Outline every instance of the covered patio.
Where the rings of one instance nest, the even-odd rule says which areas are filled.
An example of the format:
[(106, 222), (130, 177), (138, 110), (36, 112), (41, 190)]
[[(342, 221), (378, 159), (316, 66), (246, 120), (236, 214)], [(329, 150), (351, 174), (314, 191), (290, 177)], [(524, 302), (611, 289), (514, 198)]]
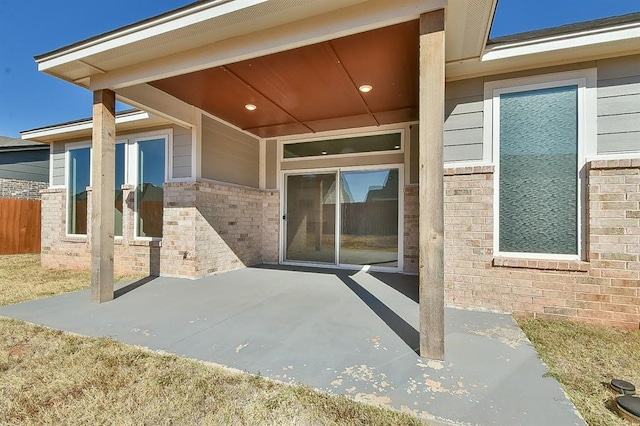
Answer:
[[(238, 184), (261, 190), (272, 190), (270, 204), (278, 197), (283, 204), (285, 164), (278, 144), (285, 138), (334, 132), (384, 131), (389, 126), (405, 126), (403, 136), (416, 124), (412, 153), (399, 142), (382, 157), (368, 147), (357, 162), (350, 156), (320, 158), (329, 152), (314, 153), (322, 168), (398, 165), (407, 182), (398, 190), (415, 192), (416, 216), (416, 241), (410, 246), (416, 270), (402, 269), (404, 205), (398, 208), (398, 260), (374, 262), (396, 265), (399, 272), (418, 272), (420, 305), (419, 352), (423, 357), (442, 360), (444, 349), (444, 247), (443, 138), (445, 115), (445, 66), (448, 61), (464, 59), (481, 51), (496, 1), (482, 0), (482, 12), (469, 16), (467, 1), (448, 6), (447, 2), (407, 0), (401, 2), (337, 0), (301, 2), (295, 7), (284, 1), (203, 1), (199, 3), (36, 57), (40, 70), (87, 88), (94, 93), (91, 173), (92, 191), (90, 233), (93, 302), (104, 302), (113, 299), (114, 243), (114, 215), (115, 99), (149, 112), (191, 131), (191, 140), (183, 138), (178, 149), (169, 144), (165, 186), (176, 181), (184, 184), (172, 194), (165, 194), (165, 207), (195, 208), (196, 220), (213, 202), (199, 199), (199, 184)], [(193, 228), (165, 216), (161, 236), (160, 275), (200, 277), (211, 271), (237, 269), (215, 264), (220, 248), (209, 250)], [(274, 215), (269, 211), (268, 222), (283, 217), (277, 226), (262, 226), (259, 231), (275, 242), (284, 235), (287, 215), (282, 209)], [(222, 133), (233, 133), (228, 157), (215, 145)], [(242, 266), (274, 262), (264, 256), (260, 259), (241, 260)], [(195, 206), (180, 198), (185, 188), (194, 192)], [(295, 164), (299, 172), (319, 167), (303, 161)], [(415, 170), (403, 169), (412, 155)], [(206, 133), (215, 121), (218, 134)], [(227, 231), (208, 228), (216, 237)], [(250, 177), (235, 180), (238, 170)], [(245, 140), (244, 152), (238, 151), (239, 140)], [(285, 249), (279, 244), (280, 264)], [(409, 189), (412, 172), (415, 187)], [(239, 235), (256, 234), (239, 230)]]
[(411, 412), (434, 423), (480, 424), (561, 425), (585, 424), (554, 378), (545, 376), (547, 369), (510, 315), (450, 309), (445, 309), (445, 361), (430, 361), (419, 357), (419, 318), (417, 277), (372, 272), (264, 266), (244, 269), (193, 280), (170, 278), (150, 278), (116, 289), (114, 302), (91, 304), (88, 290), (0, 308), (0, 315), (85, 335), (109, 337), (124, 342), (219, 364), (288, 383), (304, 383), (323, 391)]

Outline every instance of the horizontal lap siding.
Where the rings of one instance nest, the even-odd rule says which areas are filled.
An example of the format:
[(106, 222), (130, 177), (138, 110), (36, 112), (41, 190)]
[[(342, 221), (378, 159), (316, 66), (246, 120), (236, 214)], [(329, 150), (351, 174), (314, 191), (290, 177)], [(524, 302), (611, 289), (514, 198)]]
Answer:
[(173, 133), (173, 157), (172, 176), (177, 179), (184, 178), (190, 178), (192, 175), (192, 139), (191, 130), (176, 126), (174, 126)]
[(50, 183), (51, 186), (65, 186), (65, 144), (59, 142), (57, 143), (53, 143), (52, 150), (52, 160), (51, 164), (52, 170), (52, 180)]
[(640, 55), (635, 55), (619, 58), (603, 60), (598, 62), (598, 145), (597, 149), (599, 154), (626, 153), (640, 153)]
[(202, 123), (202, 178), (253, 187), (259, 187), (259, 143), (257, 139), (208, 117), (203, 116)]
[(445, 92), (445, 114), (444, 137), (444, 161), (446, 162), (482, 160), (483, 148), (483, 96), (484, 88), (482, 79), (472, 79), (448, 83)]
[(45, 149), (21, 151), (0, 152), (0, 178), (23, 180), (42, 182), (48, 182), (49, 178), (49, 150), (47, 146)]

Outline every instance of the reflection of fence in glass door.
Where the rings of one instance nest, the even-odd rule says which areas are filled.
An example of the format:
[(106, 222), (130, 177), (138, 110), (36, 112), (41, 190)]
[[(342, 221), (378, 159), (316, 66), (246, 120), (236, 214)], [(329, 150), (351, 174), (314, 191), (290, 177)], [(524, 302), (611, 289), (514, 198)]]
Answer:
[(335, 264), (335, 233), (336, 173), (331, 173), (321, 174), (295, 175), (287, 176), (286, 213), (286, 261), (292, 261), (330, 263)]
[(398, 267), (398, 192), (399, 194), (398, 169), (383, 169), (379, 170), (355, 171), (340, 172), (341, 195), (340, 200), (340, 234), (339, 263), (344, 264)]

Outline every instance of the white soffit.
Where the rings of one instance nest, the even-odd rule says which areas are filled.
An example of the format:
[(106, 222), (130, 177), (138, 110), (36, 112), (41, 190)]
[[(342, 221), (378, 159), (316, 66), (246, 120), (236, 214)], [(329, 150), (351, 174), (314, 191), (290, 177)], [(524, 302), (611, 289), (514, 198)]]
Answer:
[(454, 0), (449, 2), (446, 17), (446, 61), (457, 61), (472, 58), (479, 58), (482, 53), (489, 35), (497, 2), (497, 0)]

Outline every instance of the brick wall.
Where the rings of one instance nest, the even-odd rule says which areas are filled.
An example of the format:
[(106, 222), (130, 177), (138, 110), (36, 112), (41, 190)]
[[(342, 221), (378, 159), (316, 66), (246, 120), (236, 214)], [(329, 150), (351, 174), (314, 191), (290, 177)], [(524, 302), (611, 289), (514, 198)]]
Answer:
[[(493, 167), (445, 169), (445, 295), (447, 304), (453, 306), (512, 312), (539, 317), (561, 318), (637, 329), (640, 323), (640, 160), (597, 161), (590, 164), (587, 194), (589, 200), (588, 213), (587, 261), (558, 261), (497, 258), (493, 256)], [(406, 187), (405, 203), (414, 203), (405, 207), (405, 225), (411, 221), (411, 212), (417, 208), (417, 187)], [(405, 240), (405, 259), (417, 256), (417, 248), (411, 240)]]
[[(89, 237), (66, 235), (66, 189), (53, 189), (42, 190), (42, 248), (41, 255), (42, 265), (48, 268), (85, 270), (90, 269), (91, 256)], [(123, 205), (123, 237), (114, 239), (114, 269), (117, 274), (159, 275), (160, 268), (160, 243), (149, 241), (137, 241), (133, 239), (134, 216), (133, 211), (133, 186), (123, 186), (123, 199), (127, 201)], [(91, 215), (90, 206), (91, 190), (88, 190), (89, 204), (88, 219)], [(91, 230), (88, 225), (88, 233), (90, 236)]]
[[(164, 188), (163, 241), (147, 241), (134, 238), (134, 185), (123, 185), (123, 237), (115, 239), (114, 255), (114, 266), (116, 273), (133, 273), (189, 277), (193, 278), (261, 263), (278, 263), (279, 222), (279, 193), (229, 185), (210, 183), (167, 183)], [(66, 235), (66, 189), (47, 189), (42, 192), (43, 214), (42, 262), (45, 267), (68, 269), (90, 269), (90, 227), (88, 237)], [(89, 189), (89, 207), (91, 194)]]
[(48, 188), (48, 183), (46, 182), (29, 181), (16, 179), (0, 178), (0, 198), (11, 198), (32, 199), (37, 200), (41, 199), (40, 195), (40, 191)]
[(265, 191), (245, 187), (209, 182), (196, 183), (171, 183), (165, 185), (165, 202), (164, 237), (161, 259), (161, 275), (175, 276), (199, 277), (219, 272), (227, 271), (261, 263), (277, 263), (278, 258), (279, 212), (279, 194), (275, 191)]

